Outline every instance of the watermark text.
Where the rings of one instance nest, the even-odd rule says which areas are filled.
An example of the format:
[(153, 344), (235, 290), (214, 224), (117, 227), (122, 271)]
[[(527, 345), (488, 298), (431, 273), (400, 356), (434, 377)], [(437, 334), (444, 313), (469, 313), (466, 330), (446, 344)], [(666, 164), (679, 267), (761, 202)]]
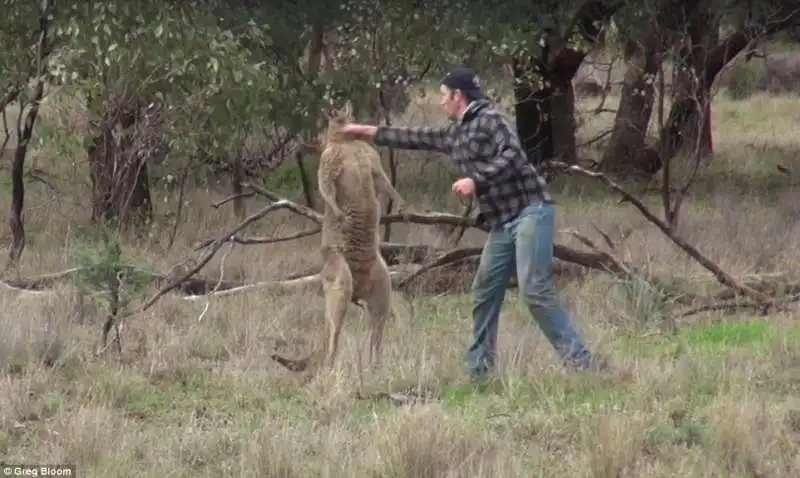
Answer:
[(50, 465), (46, 464), (38, 465), (8, 464), (1, 464), (0, 469), (3, 477), (66, 477), (73, 478), (77, 476), (75, 466), (69, 465)]

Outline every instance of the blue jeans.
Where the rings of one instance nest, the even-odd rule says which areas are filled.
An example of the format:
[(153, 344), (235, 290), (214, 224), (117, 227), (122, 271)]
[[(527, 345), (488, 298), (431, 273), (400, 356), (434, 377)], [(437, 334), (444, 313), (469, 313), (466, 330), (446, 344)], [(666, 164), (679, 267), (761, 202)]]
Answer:
[(570, 316), (559, 301), (554, 291), (551, 278), (552, 272), (554, 224), (555, 214), (553, 205), (536, 202), (526, 207), (517, 218), (491, 230), (483, 250), (472, 288), (476, 300), (473, 311), (474, 325), (474, 341), (467, 353), (468, 367), (473, 375), (480, 375), (494, 367), (499, 317), (507, 286), (512, 274), (516, 271), (520, 296), (540, 328), (565, 363), (579, 369), (586, 369), (590, 366), (591, 354), (571, 322)]

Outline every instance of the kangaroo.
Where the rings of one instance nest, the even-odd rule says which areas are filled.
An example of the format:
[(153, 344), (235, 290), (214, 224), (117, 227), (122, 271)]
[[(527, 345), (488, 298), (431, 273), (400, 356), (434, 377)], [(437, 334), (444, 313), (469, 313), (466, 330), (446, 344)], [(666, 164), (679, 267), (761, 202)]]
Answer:
[(377, 196), (382, 193), (392, 198), (401, 214), (407, 210), (406, 202), (391, 184), (381, 165), (379, 152), (371, 145), (361, 140), (346, 139), (339, 131), (352, 119), (349, 104), (342, 110), (335, 110), (330, 115), (318, 169), (318, 189), (324, 204), (320, 251), (323, 261), (321, 275), (325, 306), (325, 320), (320, 346), (306, 358), (294, 360), (275, 355), (271, 358), (290, 370), (300, 372), (307, 370), (311, 364), (314, 369), (333, 367), (338, 350), (339, 338), (350, 302), (360, 305), (368, 317), (370, 330), (368, 339), (369, 347), (368, 360), (372, 365), (379, 361), (385, 325), (392, 315), (391, 303), (392, 285), (388, 268), (380, 253), (379, 223), (381, 206)]

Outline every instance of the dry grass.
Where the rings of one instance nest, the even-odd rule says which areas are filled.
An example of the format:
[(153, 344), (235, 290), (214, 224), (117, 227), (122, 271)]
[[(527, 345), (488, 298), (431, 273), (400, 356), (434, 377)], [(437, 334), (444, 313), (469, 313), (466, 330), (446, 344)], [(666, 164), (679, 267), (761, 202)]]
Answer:
[[(800, 471), (800, 321), (787, 315), (755, 320), (742, 315), (696, 317), (676, 335), (659, 334), (662, 305), (643, 293), (596, 274), (580, 281), (561, 283), (561, 293), (592, 347), (611, 358), (613, 372), (591, 375), (570, 375), (558, 366), (551, 349), (512, 294), (508, 295), (501, 326), (501, 381), (485, 389), (472, 388), (465, 378), (464, 353), (471, 331), (469, 296), (424, 300), (412, 318), (405, 303), (397, 302), (398, 318), (388, 329), (383, 367), (366, 378), (366, 392), (424, 389), (434, 398), (412, 406), (356, 400), (355, 346), (367, 331), (354, 310), (345, 328), (342, 350), (334, 375), (304, 386), (268, 359), (275, 348), (307, 350), (309, 334), (319, 325), (322, 299), (309, 295), (271, 295), (259, 290), (214, 300), (202, 322), (196, 320), (205, 304), (170, 296), (126, 325), (124, 358), (101, 360), (90, 358), (104, 316), (101, 306), (78, 300), (71, 284), (42, 296), (1, 290), (0, 347), (0, 453), (6, 462), (75, 463), (82, 476), (414, 477), (621, 476), (790, 477)], [(799, 254), (800, 212), (792, 180), (775, 171), (777, 162), (800, 173), (800, 139), (796, 127), (800, 98), (756, 96), (742, 102), (717, 101), (714, 122), (718, 157), (704, 174), (682, 221), (683, 234), (734, 274), (797, 270)], [(39, 167), (53, 174), (68, 196), (55, 196), (39, 182), (30, 184), (26, 215), (29, 240), (22, 267), (25, 277), (73, 266), (73, 251), (86, 240), (82, 230), (87, 214), (84, 188), (73, 181), (80, 175), (55, 145), (44, 142), (33, 152)], [(595, 187), (566, 178), (559, 182), (559, 227), (591, 232), (591, 221), (608, 231), (634, 230), (620, 253), (662, 275), (707, 285), (712, 280), (629, 207), (619, 206)], [(208, 205), (225, 192), (192, 192), (178, 246), (165, 250), (169, 220), (159, 217), (151, 243), (125, 246), (125, 254), (142, 267), (163, 271), (187, 255), (193, 244), (235, 222), (227, 210), (214, 211)], [(249, 280), (277, 277), (318, 263), (315, 237), (297, 243), (235, 249), (226, 260), (225, 277)], [(459, 203), (449, 193), (450, 173), (418, 156), (405, 155), (399, 191), (414, 204), (456, 211)], [(281, 234), (307, 226), (287, 214), (260, 222), (253, 234)], [(393, 240), (430, 243), (438, 238), (431, 229), (395, 227)], [(421, 103), (397, 121), (430, 121), (435, 108)], [(608, 115), (587, 121), (585, 136), (609, 123)], [(173, 208), (174, 198), (160, 195), (159, 214)], [(44, 121), (70, 131), (50, 112)], [(479, 245), (483, 234), (473, 233), (465, 241)], [(219, 260), (214, 260), (206, 274), (218, 274)]]

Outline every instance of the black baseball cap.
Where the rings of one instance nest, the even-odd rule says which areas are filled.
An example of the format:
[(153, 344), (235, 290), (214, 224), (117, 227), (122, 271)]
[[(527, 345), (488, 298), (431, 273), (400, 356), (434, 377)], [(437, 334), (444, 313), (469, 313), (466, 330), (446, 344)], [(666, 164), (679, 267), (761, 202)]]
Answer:
[(481, 86), (481, 82), (473, 69), (466, 67), (459, 67), (450, 71), (443, 79), (441, 83), (448, 88), (452, 90), (460, 90), (471, 100), (484, 99), (485, 95)]

